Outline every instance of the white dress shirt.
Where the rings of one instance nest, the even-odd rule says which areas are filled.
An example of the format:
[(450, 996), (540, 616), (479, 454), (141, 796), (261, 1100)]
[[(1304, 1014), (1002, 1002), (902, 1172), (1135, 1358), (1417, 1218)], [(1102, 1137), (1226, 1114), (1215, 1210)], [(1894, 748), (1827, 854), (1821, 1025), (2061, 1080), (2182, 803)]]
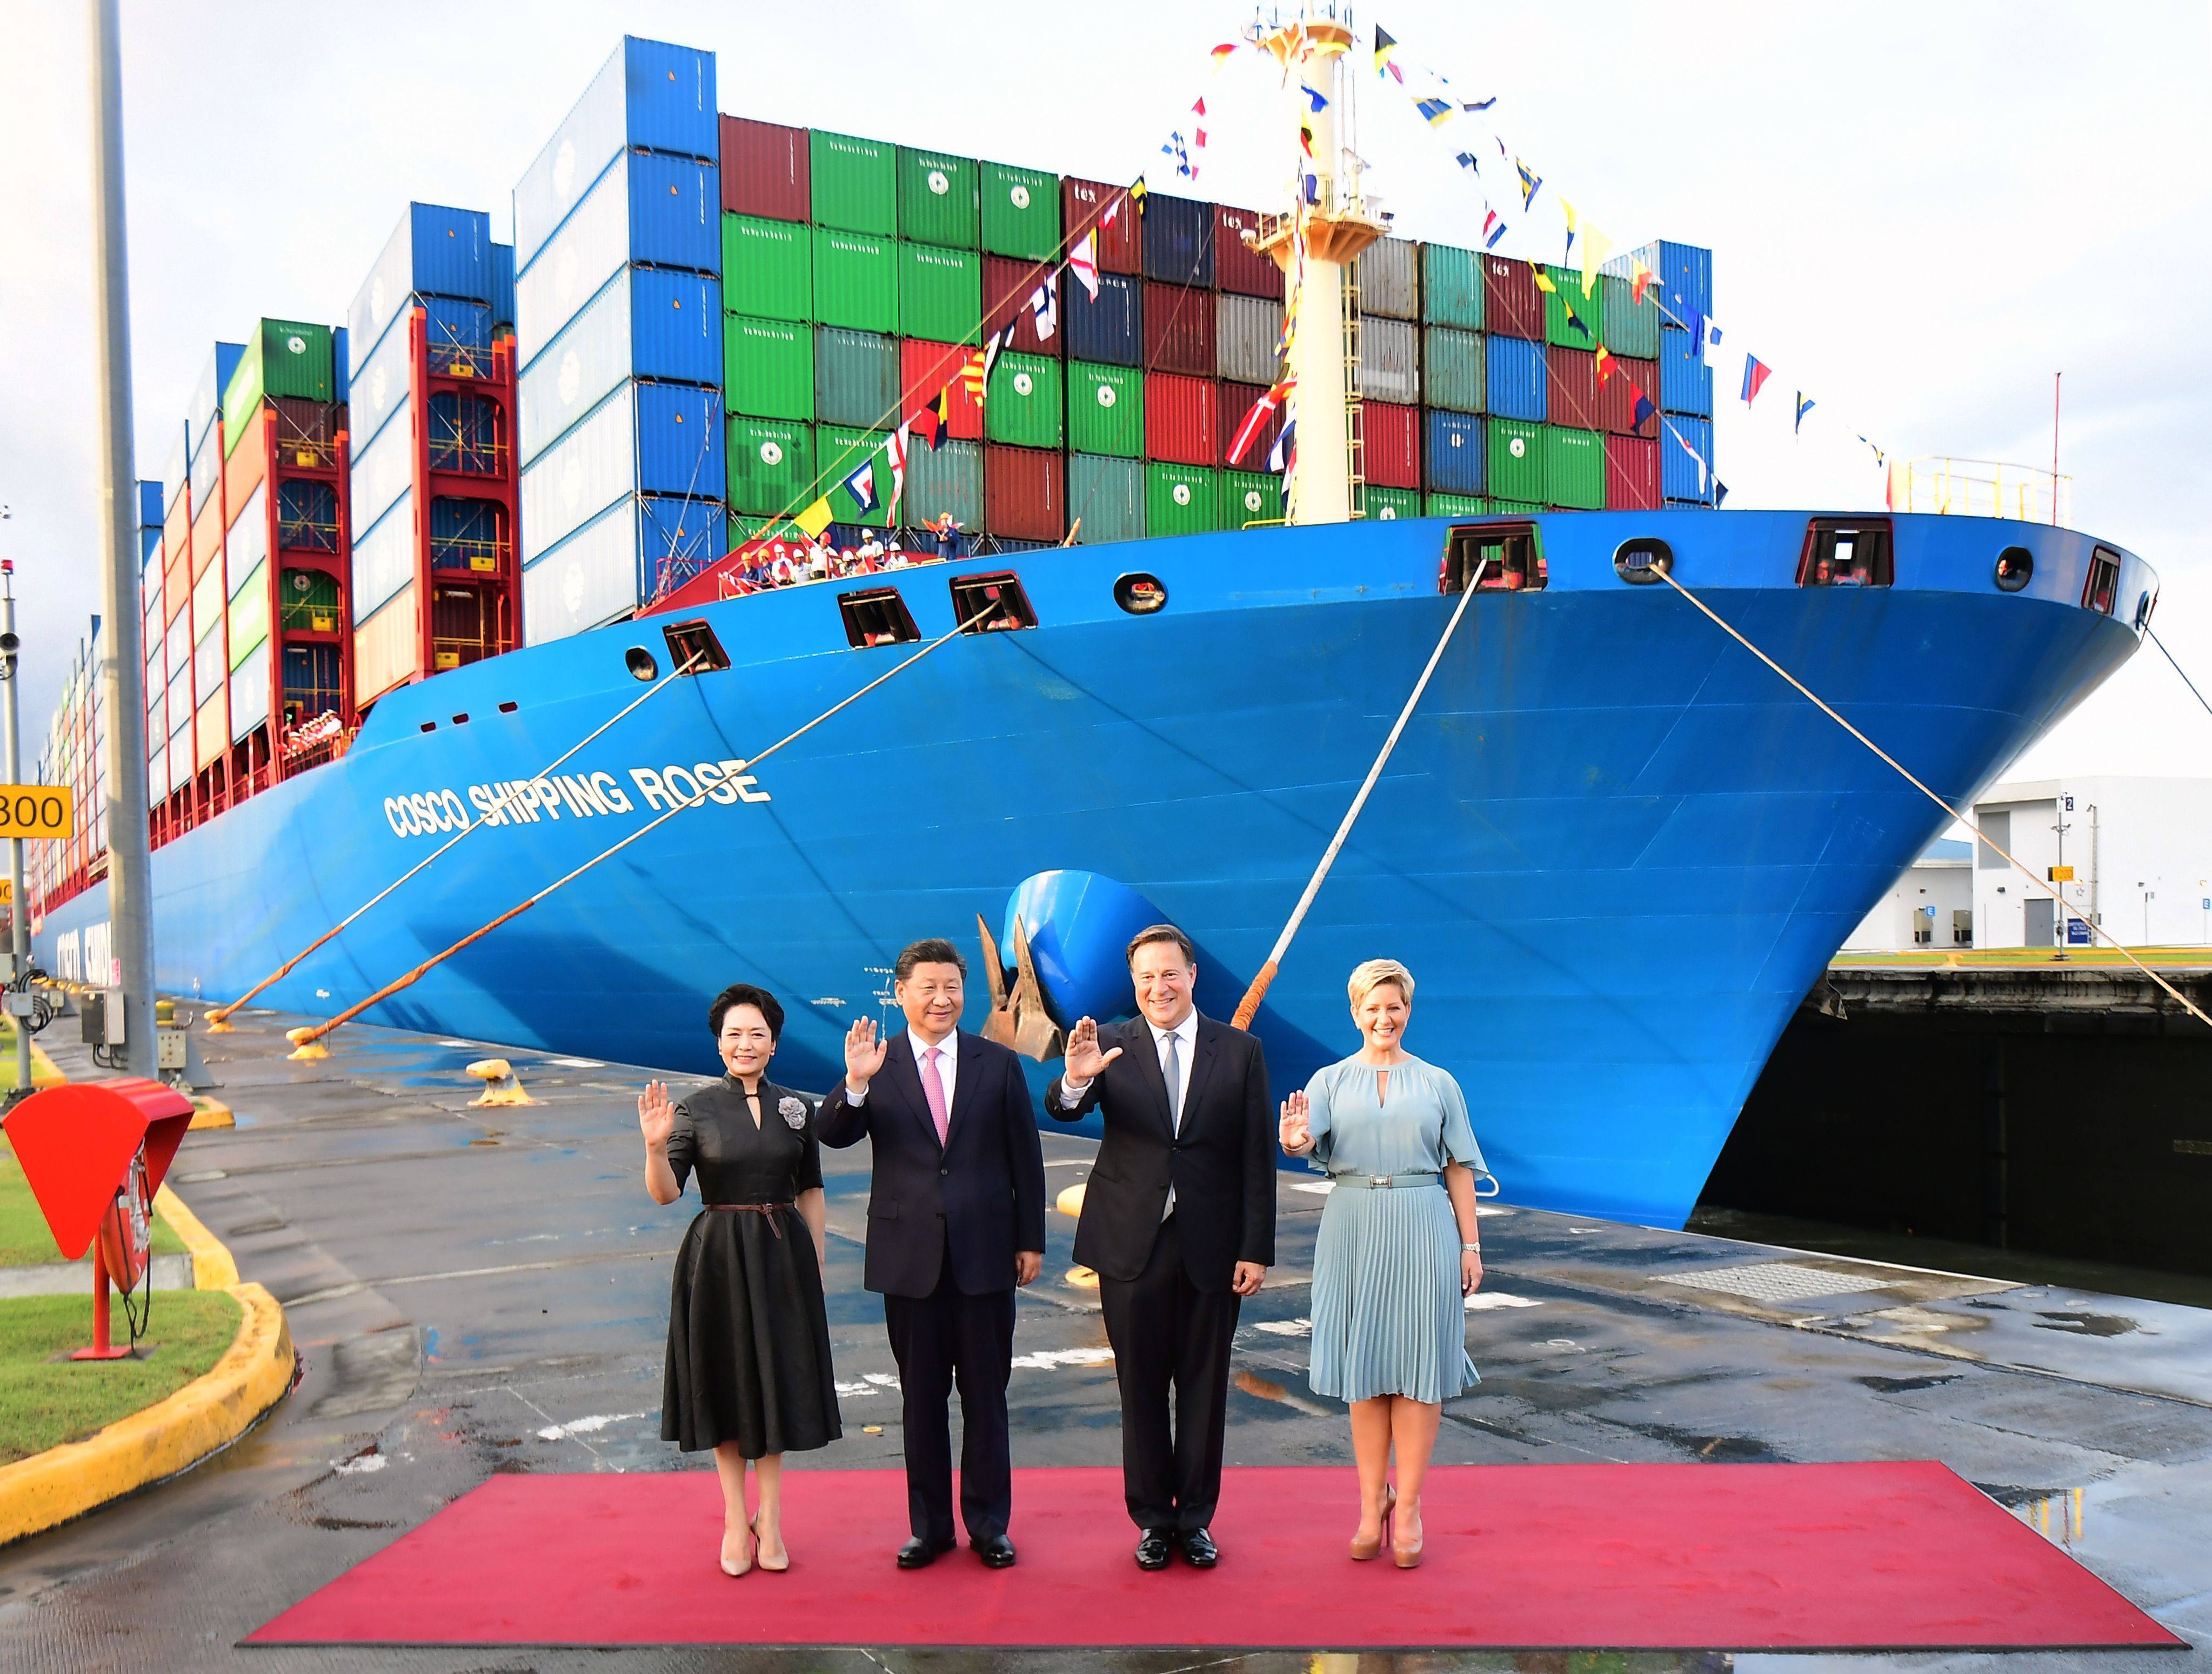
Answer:
[[(926, 1062), (925, 1054), (934, 1049), (941, 1053), (936, 1067), (943, 1087), (948, 1119), (953, 1103), (957, 1077), (957, 1030), (947, 1034), (934, 1048), (910, 1026), (906, 1034), (913, 1052), (918, 1079)], [(868, 1091), (865, 1086), (856, 1093), (848, 1081), (845, 1091), (847, 1104), (856, 1106), (865, 1105)]]
[[(1145, 1026), (1152, 1038), (1164, 1081), (1167, 1087), (1172, 1128), (1179, 1136), (1194, 1050), (1198, 1015), (1194, 1007), (1173, 1029), (1163, 1030), (1146, 1020)], [(1060, 1099), (1064, 1109), (1074, 1109), (1089, 1091), (1091, 1080), (1062, 1076)], [(1176, 1041), (1180, 1074), (1173, 1080), (1168, 1077), (1168, 1043), (1171, 1036)], [(1163, 1220), (1173, 1213), (1177, 1201), (1172, 1183), (1163, 1210)]]

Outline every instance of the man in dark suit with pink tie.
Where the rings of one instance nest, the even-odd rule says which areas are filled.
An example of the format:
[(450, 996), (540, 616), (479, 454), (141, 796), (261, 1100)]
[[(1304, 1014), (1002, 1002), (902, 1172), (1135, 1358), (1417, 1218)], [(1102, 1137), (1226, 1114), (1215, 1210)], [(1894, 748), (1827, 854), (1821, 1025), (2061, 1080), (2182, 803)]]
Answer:
[(819, 1109), (820, 1141), (838, 1148), (870, 1138), (873, 1161), (865, 1263), (865, 1286), (884, 1296), (887, 1331), (901, 1373), (911, 1536), (896, 1555), (900, 1568), (924, 1567), (955, 1546), (949, 1402), (957, 1382), (963, 1408), (960, 1514), (976, 1555), (993, 1568), (1012, 1566), (1010, 1434), (1006, 1403), (1015, 1314), (1014, 1291), (1039, 1276), (1044, 1248), (1045, 1181), (1034, 1105), (1015, 1054), (957, 1027), (964, 1003), (964, 960), (949, 941), (933, 938), (910, 944), (895, 963), (895, 995), (908, 1027), (881, 1038), (872, 1019), (855, 1022), (846, 1038), (846, 1080)]

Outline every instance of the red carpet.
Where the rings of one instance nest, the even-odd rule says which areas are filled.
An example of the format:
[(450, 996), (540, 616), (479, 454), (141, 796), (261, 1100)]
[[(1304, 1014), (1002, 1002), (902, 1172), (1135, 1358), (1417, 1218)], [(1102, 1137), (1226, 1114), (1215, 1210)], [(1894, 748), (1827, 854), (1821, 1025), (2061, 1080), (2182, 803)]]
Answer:
[(787, 1472), (789, 1573), (726, 1579), (714, 1566), (722, 1510), (712, 1472), (495, 1477), (258, 1631), (249, 1644), (501, 1645), (757, 1644), (775, 1646), (1837, 1649), (2169, 1647), (2181, 1642), (2030, 1528), (1938, 1464), (1459, 1467), (1434, 1471), (1427, 1495), (1427, 1561), (1415, 1572), (1347, 1561), (1354, 1478), (1347, 1468), (1248, 1468), (1231, 1471), (1214, 1531), (1227, 1553), (1217, 1571), (1137, 1571), (1115, 1470), (1018, 1470), (1012, 1533), (1022, 1555), (1016, 1569), (988, 1572), (964, 1548), (923, 1572), (898, 1573), (890, 1560), (905, 1530), (903, 1476), (896, 1470)]

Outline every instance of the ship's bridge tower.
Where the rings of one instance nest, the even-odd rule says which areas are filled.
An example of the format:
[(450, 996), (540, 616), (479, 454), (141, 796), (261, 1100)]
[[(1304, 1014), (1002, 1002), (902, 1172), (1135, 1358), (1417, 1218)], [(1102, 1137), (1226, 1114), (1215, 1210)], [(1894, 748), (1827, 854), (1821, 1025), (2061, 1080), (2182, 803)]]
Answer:
[(1354, 514), (1356, 434), (1350, 411), (1356, 359), (1347, 326), (1347, 270), (1364, 248), (1389, 230), (1361, 192), (1361, 163), (1354, 150), (1353, 76), (1344, 64), (1355, 40), (1348, 22), (1307, 9), (1291, 21), (1267, 26), (1259, 42), (1283, 65), (1285, 106), (1299, 149), (1300, 173), (1289, 213), (1266, 221), (1251, 238), (1255, 247), (1272, 255), (1285, 272), (1291, 334), (1287, 372), (1296, 379), (1297, 449), (1288, 485), (1287, 519), (1295, 525), (1346, 521)]

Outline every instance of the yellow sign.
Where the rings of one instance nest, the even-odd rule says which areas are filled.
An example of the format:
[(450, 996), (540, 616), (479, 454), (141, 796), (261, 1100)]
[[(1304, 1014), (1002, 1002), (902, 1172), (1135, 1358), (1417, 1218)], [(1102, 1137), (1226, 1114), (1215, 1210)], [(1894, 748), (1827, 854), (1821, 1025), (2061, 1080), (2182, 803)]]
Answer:
[(73, 792), (64, 788), (29, 785), (0, 785), (0, 838), (66, 838), (75, 835)]
[(2069, 866), (2055, 866), (2049, 868), (2048, 881), (2055, 883), (2072, 882), (2075, 879), (2075, 868)]
[(9, 904), (12, 904), (12, 880), (5, 877), (0, 877), (0, 905)]

